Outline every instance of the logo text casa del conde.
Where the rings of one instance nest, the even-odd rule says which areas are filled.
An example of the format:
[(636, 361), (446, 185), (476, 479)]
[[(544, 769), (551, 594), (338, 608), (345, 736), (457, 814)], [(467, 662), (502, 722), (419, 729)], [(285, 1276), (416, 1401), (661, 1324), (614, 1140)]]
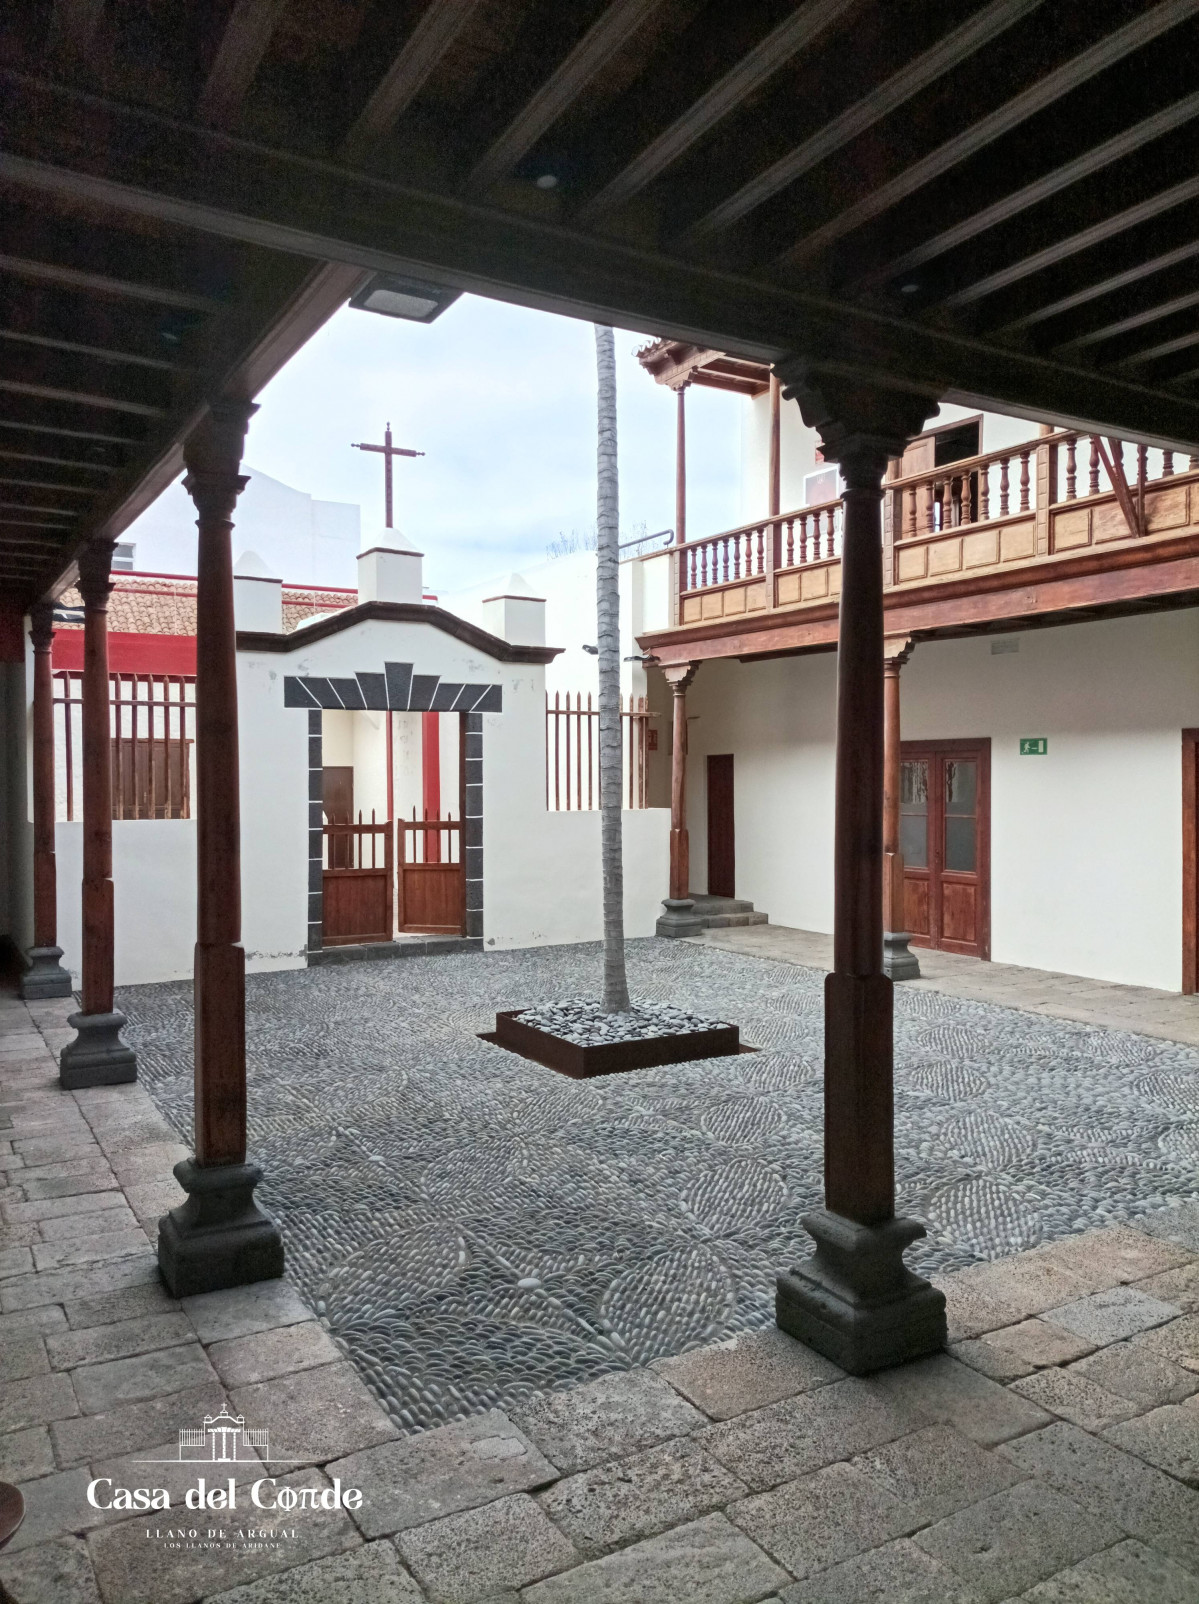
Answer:
[[(276, 1476), (259, 1476), (245, 1486), (235, 1474), (211, 1483), (203, 1474), (184, 1493), (183, 1506), (189, 1510), (236, 1511), (239, 1507), (290, 1515), (307, 1510), (360, 1509), (363, 1493), (355, 1488), (342, 1489), (339, 1477), (329, 1486), (300, 1488), (279, 1484)], [(200, 1428), (180, 1428), (177, 1452), (166, 1457), (135, 1461), (144, 1464), (262, 1467), (260, 1458), (269, 1452), (269, 1433), (264, 1429), (246, 1428), (244, 1417), (232, 1415), (226, 1404), (216, 1416), (206, 1416)], [(135, 1511), (165, 1510), (173, 1507), (169, 1490), (160, 1486), (125, 1487), (115, 1484), (111, 1477), (97, 1477), (88, 1483), (86, 1497), (92, 1508)], [(271, 1453), (273, 1463), (304, 1463)]]

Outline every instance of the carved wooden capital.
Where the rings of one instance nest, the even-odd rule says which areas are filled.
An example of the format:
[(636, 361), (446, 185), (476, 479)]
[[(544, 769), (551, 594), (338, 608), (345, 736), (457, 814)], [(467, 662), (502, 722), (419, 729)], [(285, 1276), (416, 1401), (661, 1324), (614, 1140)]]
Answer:
[(79, 574), (79, 589), (86, 607), (94, 611), (106, 611), (108, 598), (112, 589), (111, 566), (116, 543), (101, 541), (91, 541), (83, 549), (77, 559)]
[(30, 637), (35, 653), (47, 653), (51, 650), (54, 635), (53, 624), (53, 604), (49, 602), (39, 602), (30, 607)]
[(184, 485), (196, 505), (201, 520), (231, 520), (237, 498), (248, 480), (240, 471), (248, 422), (257, 409), (256, 404), (242, 400), (218, 400), (210, 403), (208, 411), (188, 436), (183, 449), (184, 460), (187, 470)]
[(883, 642), (884, 671), (896, 673), (908, 660), (914, 648), (914, 643), (910, 635), (906, 636), (888, 637)]
[(683, 696), (694, 679), (700, 666), (699, 662), (687, 662), (662, 665), (662, 672), (676, 697)]
[(881, 492), (881, 482), (889, 458), (901, 456), (908, 440), (919, 433), (939, 405), (935, 395), (873, 384), (826, 361), (795, 355), (775, 364), (786, 398), (797, 401), (805, 424), (821, 432), (824, 459), (838, 462), (848, 492)]

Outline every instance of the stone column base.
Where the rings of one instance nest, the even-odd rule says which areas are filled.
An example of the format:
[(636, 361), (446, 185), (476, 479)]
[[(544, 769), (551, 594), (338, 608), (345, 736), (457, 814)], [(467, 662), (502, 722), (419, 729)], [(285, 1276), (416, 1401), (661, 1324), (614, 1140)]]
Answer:
[(188, 1200), (159, 1220), (158, 1258), (161, 1275), (173, 1297), (179, 1298), (281, 1277), (285, 1266), (281, 1233), (273, 1220), (259, 1209), (252, 1195), (263, 1174), (259, 1165), (252, 1163), (200, 1166), (189, 1158), (174, 1165), (174, 1174), (188, 1195)]
[(680, 938), (700, 934), (707, 926), (703, 917), (694, 913), (694, 901), (688, 899), (664, 899), (663, 906), (666, 911), (658, 918), (655, 932), (658, 937)]
[(925, 1228), (913, 1219), (893, 1218), (875, 1226), (866, 1226), (822, 1208), (803, 1217), (803, 1225), (816, 1240), (816, 1253), (777, 1279), (776, 1320), (778, 1327), (825, 1356), (851, 1374), (863, 1375), (940, 1351), (947, 1342), (945, 1294), (903, 1266), (902, 1255), (912, 1242), (925, 1235)]
[(905, 932), (885, 932), (883, 938), (883, 972), (893, 981), (904, 981), (920, 978), (921, 973), (918, 959), (908, 946), (909, 934)]
[(19, 993), (23, 1000), (30, 1001), (71, 996), (73, 988), (70, 975), (60, 964), (62, 949), (57, 946), (29, 948), (27, 955), (29, 965), (20, 982)]
[(77, 1032), (76, 1037), (61, 1050), (59, 1062), (61, 1087), (68, 1090), (132, 1082), (137, 1079), (137, 1063), (135, 1051), (120, 1039), (120, 1032), (127, 1020), (120, 1011), (100, 1014), (73, 1013), (66, 1022)]

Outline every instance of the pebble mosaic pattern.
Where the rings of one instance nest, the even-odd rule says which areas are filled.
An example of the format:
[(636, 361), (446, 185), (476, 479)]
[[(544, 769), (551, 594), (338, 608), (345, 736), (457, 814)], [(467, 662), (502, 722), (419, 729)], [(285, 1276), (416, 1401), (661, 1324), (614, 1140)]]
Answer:
[[(736, 1022), (759, 1053), (655, 1068), (578, 1083), (476, 1038), (502, 1010), (598, 994), (601, 953), (592, 945), (415, 959), (251, 976), (247, 981), (250, 1148), (267, 1175), (258, 1196), (282, 1223), (290, 1272), (403, 1430), (420, 1429), (771, 1323), (775, 1274), (807, 1251), (799, 1216), (821, 1201), (822, 974), (676, 941), (630, 942), (630, 986), (637, 997)], [(896, 987), (896, 1155), (900, 1211), (925, 1220), (930, 1235), (907, 1256), (914, 1268), (951, 1270), (1199, 1196), (1199, 1051), (1167, 1042)], [(172, 984), (121, 991), (145, 1085), (187, 1142), (192, 1138), (191, 985)]]
[(585, 1047), (648, 1039), (675, 1034), (699, 1033), (718, 1028), (726, 1022), (698, 1015), (669, 1005), (632, 997), (630, 1009), (616, 1013), (605, 1013), (600, 1002), (594, 1000), (572, 1001), (526, 1010), (517, 1017), (522, 1023)]

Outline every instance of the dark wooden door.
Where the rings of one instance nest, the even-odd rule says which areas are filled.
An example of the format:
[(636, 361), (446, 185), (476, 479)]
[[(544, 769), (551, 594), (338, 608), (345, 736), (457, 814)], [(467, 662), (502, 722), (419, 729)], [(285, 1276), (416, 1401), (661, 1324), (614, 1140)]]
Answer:
[[(350, 825), (353, 821), (353, 766), (325, 765), (322, 772), (322, 806), (326, 824)], [(352, 846), (349, 837), (339, 833), (327, 838), (327, 866), (331, 869), (348, 869), (351, 865)]]
[(708, 895), (735, 897), (734, 769), (732, 753), (707, 756)]
[(945, 741), (903, 744), (900, 807), (900, 845), (904, 860), (906, 927), (915, 944), (983, 958), (989, 958), (989, 741)]

